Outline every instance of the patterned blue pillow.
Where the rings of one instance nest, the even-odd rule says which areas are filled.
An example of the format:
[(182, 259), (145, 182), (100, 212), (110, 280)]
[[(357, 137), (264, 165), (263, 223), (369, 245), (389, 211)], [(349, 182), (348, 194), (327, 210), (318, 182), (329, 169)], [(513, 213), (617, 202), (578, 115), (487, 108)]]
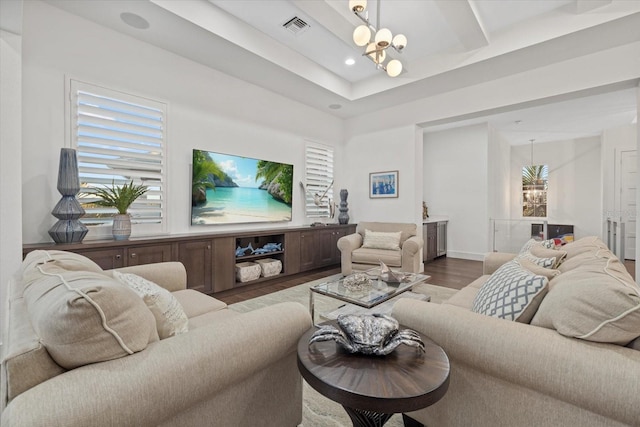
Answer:
[(543, 276), (536, 275), (525, 269), (515, 259), (503, 265), (493, 273), (480, 289), (474, 300), (472, 311), (478, 313), (523, 323), (529, 323), (533, 317), (548, 290), (548, 279)]

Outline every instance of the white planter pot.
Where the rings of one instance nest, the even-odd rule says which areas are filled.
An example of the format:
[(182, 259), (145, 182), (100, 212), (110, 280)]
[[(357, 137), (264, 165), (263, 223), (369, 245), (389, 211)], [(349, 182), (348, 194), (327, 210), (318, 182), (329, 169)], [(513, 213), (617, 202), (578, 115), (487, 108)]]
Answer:
[(116, 214), (113, 218), (113, 224), (112, 233), (115, 240), (126, 240), (130, 237), (131, 233), (131, 218), (129, 214)]

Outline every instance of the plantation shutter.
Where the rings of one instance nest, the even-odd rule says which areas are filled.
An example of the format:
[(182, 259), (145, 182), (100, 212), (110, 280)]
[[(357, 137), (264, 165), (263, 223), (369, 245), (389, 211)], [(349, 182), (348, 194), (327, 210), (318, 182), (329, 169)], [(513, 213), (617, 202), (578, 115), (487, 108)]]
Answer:
[[(316, 145), (307, 145), (305, 159), (306, 169), (305, 204), (307, 217), (330, 217), (329, 203), (333, 203), (333, 149), (329, 147)], [(326, 193), (319, 206), (315, 202), (314, 195), (321, 196)]]
[(165, 190), (164, 183), (165, 163), (166, 105), (159, 102), (71, 80), (71, 103), (72, 143), (77, 152), (81, 187), (88, 189), (80, 192), (80, 200), (87, 214), (81, 219), (86, 225), (111, 225), (115, 209), (97, 206), (91, 203), (97, 200), (89, 189), (114, 185), (118, 186), (131, 181), (135, 184), (148, 186), (148, 192), (136, 200), (129, 209), (136, 234), (151, 234), (165, 231)]

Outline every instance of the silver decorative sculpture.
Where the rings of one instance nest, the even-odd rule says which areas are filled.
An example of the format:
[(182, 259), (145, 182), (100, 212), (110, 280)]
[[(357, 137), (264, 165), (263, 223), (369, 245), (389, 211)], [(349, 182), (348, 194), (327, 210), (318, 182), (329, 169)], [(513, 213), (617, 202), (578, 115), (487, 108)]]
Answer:
[(47, 232), (56, 243), (68, 243), (81, 242), (88, 232), (88, 228), (78, 219), (86, 213), (75, 197), (80, 188), (76, 150), (67, 148), (62, 148), (60, 154), (57, 189), (63, 195), (52, 211), (52, 215), (59, 219)]
[(401, 283), (406, 277), (406, 275), (402, 273), (394, 273), (384, 262), (380, 261), (380, 279), (388, 283)]
[(390, 316), (379, 314), (371, 315), (340, 315), (337, 319), (339, 329), (330, 325), (323, 325), (310, 337), (309, 346), (316, 342), (325, 341), (335, 341), (349, 352), (380, 356), (389, 354), (402, 344), (412, 346), (424, 352), (425, 350), (424, 344), (418, 333), (409, 329), (399, 330), (399, 322)]
[(342, 284), (348, 291), (355, 292), (360, 292), (368, 289), (372, 287), (372, 282), (370, 278), (364, 273), (355, 273), (346, 277), (342, 280)]

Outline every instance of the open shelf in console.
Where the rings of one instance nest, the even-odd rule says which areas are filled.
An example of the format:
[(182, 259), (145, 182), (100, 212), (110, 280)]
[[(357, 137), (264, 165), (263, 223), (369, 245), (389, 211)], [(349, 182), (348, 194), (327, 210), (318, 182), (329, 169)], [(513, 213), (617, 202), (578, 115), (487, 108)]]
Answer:
[(253, 263), (259, 260), (267, 258), (277, 260), (281, 263), (281, 270), (279, 274), (265, 277), (261, 276), (253, 280), (243, 281), (236, 281), (235, 287), (256, 283), (265, 280), (271, 279), (285, 273), (285, 247), (284, 249), (285, 234), (276, 234), (247, 236), (237, 237), (236, 242), (235, 256), (236, 263)]

